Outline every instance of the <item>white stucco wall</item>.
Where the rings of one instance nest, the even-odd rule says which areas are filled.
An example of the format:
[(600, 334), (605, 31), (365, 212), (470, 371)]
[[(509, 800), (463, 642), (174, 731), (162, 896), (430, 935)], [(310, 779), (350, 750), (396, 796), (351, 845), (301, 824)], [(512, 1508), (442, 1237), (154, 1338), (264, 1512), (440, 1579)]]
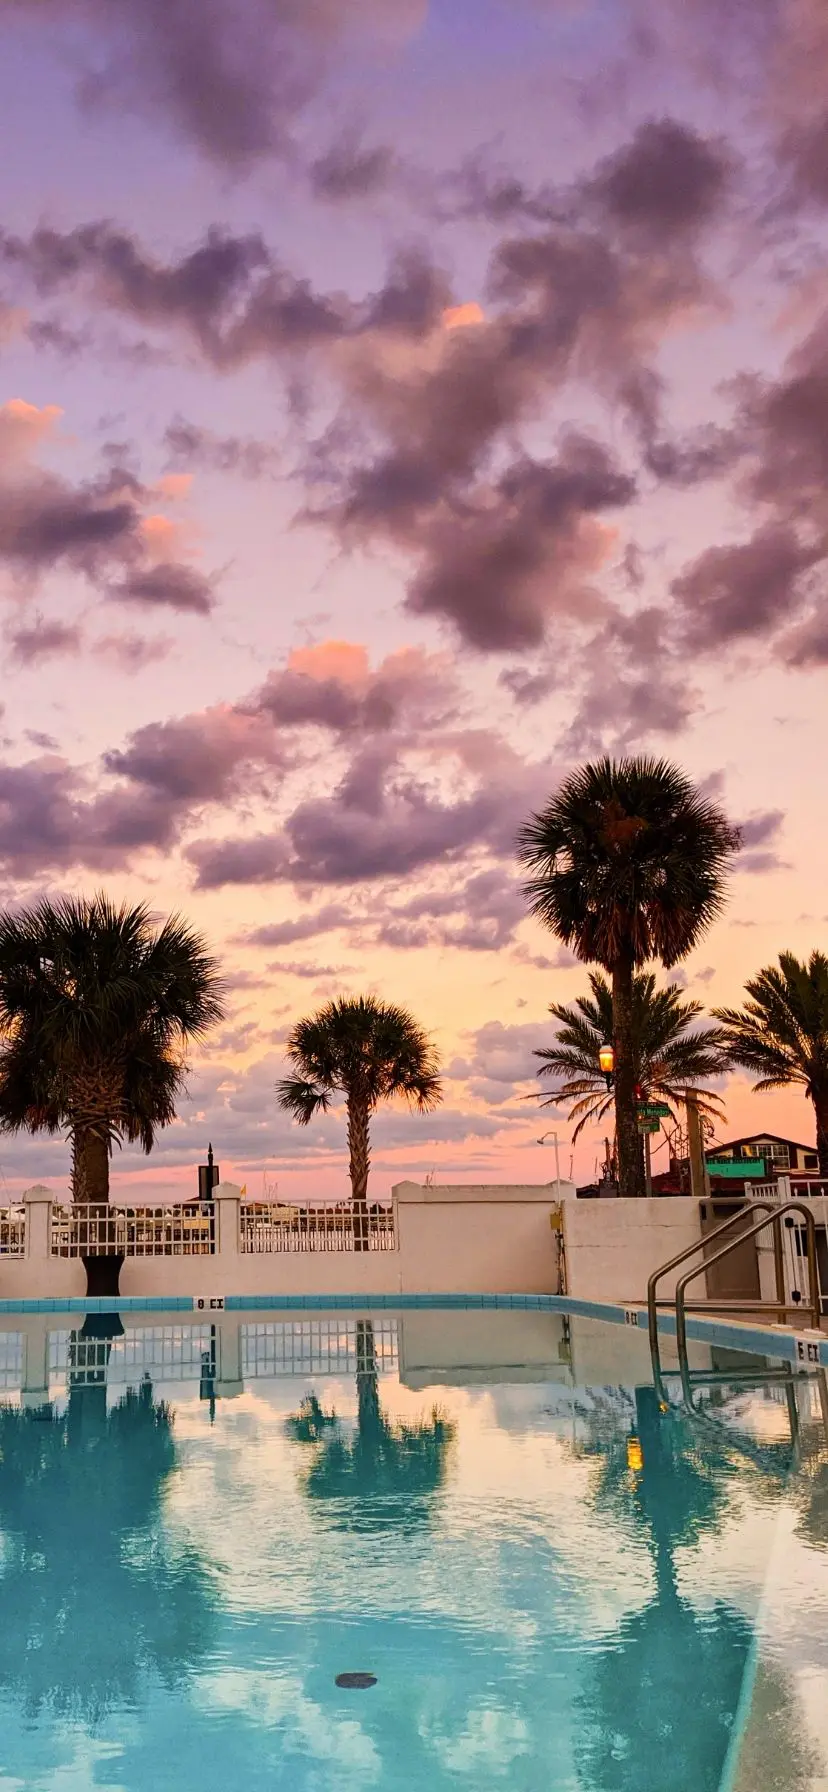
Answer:
[[(390, 1251), (241, 1253), (238, 1249), (238, 1188), (224, 1183), (217, 1189), (218, 1249), (214, 1255), (128, 1258), (121, 1271), (120, 1290), (124, 1296), (188, 1296), (308, 1294), (485, 1293), (558, 1293), (556, 1237), (549, 1218), (570, 1185), (475, 1186), (463, 1185), (432, 1187), (406, 1182), (395, 1187), (396, 1248)], [(85, 1294), (86, 1278), (81, 1261), (49, 1256), (49, 1190), (41, 1188), (28, 1192), (26, 1255), (22, 1258), (0, 1257), (0, 1298), (55, 1298)]]
[[(532, 1185), (423, 1185), (407, 1180), (395, 1186), (396, 1248), (389, 1251), (240, 1253), (238, 1249), (238, 1189), (227, 1183), (218, 1188), (218, 1250), (214, 1256), (165, 1256), (127, 1259), (119, 1283), (124, 1296), (311, 1295), (342, 1294), (559, 1293), (557, 1237), (551, 1219), (563, 1215), (568, 1294), (578, 1298), (635, 1303), (645, 1300), (647, 1278), (654, 1268), (700, 1237), (698, 1203), (684, 1197), (644, 1200), (575, 1200), (571, 1183)], [(26, 1255), (20, 1259), (0, 1256), (0, 1298), (61, 1298), (85, 1293), (85, 1272), (79, 1260), (52, 1258), (48, 1253), (49, 1190), (36, 1189), (27, 1201)], [(674, 1277), (665, 1278), (663, 1294), (672, 1292)]]
[[(636, 1303), (646, 1299), (648, 1276), (662, 1264), (701, 1237), (698, 1201), (682, 1196), (650, 1199), (601, 1199), (566, 1201), (563, 1208), (567, 1293), (577, 1298)], [(660, 1288), (660, 1298), (669, 1295), (675, 1288), (675, 1274), (666, 1276)]]

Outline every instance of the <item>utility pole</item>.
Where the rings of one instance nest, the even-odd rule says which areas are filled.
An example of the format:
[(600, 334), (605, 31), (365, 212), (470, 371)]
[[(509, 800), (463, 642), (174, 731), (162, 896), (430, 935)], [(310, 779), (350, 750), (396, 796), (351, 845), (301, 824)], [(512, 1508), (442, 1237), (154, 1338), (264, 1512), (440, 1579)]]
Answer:
[(709, 1179), (704, 1152), (703, 1132), (697, 1097), (688, 1092), (686, 1099), (686, 1104), (691, 1191), (693, 1198), (703, 1200), (709, 1198)]
[(644, 1156), (645, 1178), (645, 1195), (647, 1199), (652, 1198), (651, 1142), (649, 1132), (644, 1133)]

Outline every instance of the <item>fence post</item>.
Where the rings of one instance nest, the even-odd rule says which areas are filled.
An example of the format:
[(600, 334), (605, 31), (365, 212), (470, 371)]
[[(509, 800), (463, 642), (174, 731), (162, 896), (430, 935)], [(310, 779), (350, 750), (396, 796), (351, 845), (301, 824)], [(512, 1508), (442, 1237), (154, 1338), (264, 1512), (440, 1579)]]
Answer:
[(32, 1265), (35, 1279), (26, 1292), (34, 1295), (38, 1294), (36, 1263), (47, 1267), (51, 1256), (51, 1221), (52, 1191), (44, 1185), (35, 1185), (24, 1191), (23, 1200), (25, 1215), (25, 1256), (27, 1263)]
[[(229, 1182), (223, 1182), (215, 1186), (214, 1194), (217, 1222), (217, 1254), (224, 1269), (231, 1272), (237, 1272), (240, 1247), (240, 1205), (241, 1191), (239, 1186)], [(233, 1288), (229, 1287), (221, 1292), (234, 1292)]]

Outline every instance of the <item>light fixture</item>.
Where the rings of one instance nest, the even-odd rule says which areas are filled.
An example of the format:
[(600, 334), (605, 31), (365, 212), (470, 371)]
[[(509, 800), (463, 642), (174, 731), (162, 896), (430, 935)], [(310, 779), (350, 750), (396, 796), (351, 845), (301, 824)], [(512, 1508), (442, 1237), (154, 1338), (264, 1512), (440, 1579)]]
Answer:
[(600, 1068), (605, 1077), (608, 1090), (612, 1087), (615, 1064), (615, 1054), (613, 1044), (605, 1043), (599, 1047), (599, 1060)]

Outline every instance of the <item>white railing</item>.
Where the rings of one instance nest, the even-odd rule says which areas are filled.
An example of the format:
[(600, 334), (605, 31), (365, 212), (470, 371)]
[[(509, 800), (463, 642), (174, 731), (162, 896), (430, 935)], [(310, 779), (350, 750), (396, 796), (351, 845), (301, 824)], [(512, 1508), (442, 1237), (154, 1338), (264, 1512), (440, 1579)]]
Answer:
[(121, 1253), (130, 1257), (158, 1257), (174, 1255), (209, 1255), (215, 1250), (215, 1207), (213, 1201), (186, 1204), (132, 1207), (95, 1204), (74, 1204), (68, 1207), (53, 1206), (51, 1213), (51, 1255), (74, 1259), (84, 1255)]
[(291, 1207), (279, 1203), (241, 1202), (240, 1208), (239, 1246), (243, 1253), (266, 1254), (288, 1252), (311, 1252), (392, 1251), (397, 1249), (393, 1207), (371, 1204), (366, 1214), (354, 1213), (349, 1206), (316, 1204)]
[(0, 1209), (0, 1256), (22, 1257), (25, 1253), (25, 1215), (22, 1209), (7, 1207)]
[(749, 1198), (758, 1201), (775, 1201), (780, 1202), (791, 1199), (828, 1200), (828, 1182), (815, 1176), (799, 1176), (786, 1173), (771, 1181), (758, 1182), (749, 1186)]

